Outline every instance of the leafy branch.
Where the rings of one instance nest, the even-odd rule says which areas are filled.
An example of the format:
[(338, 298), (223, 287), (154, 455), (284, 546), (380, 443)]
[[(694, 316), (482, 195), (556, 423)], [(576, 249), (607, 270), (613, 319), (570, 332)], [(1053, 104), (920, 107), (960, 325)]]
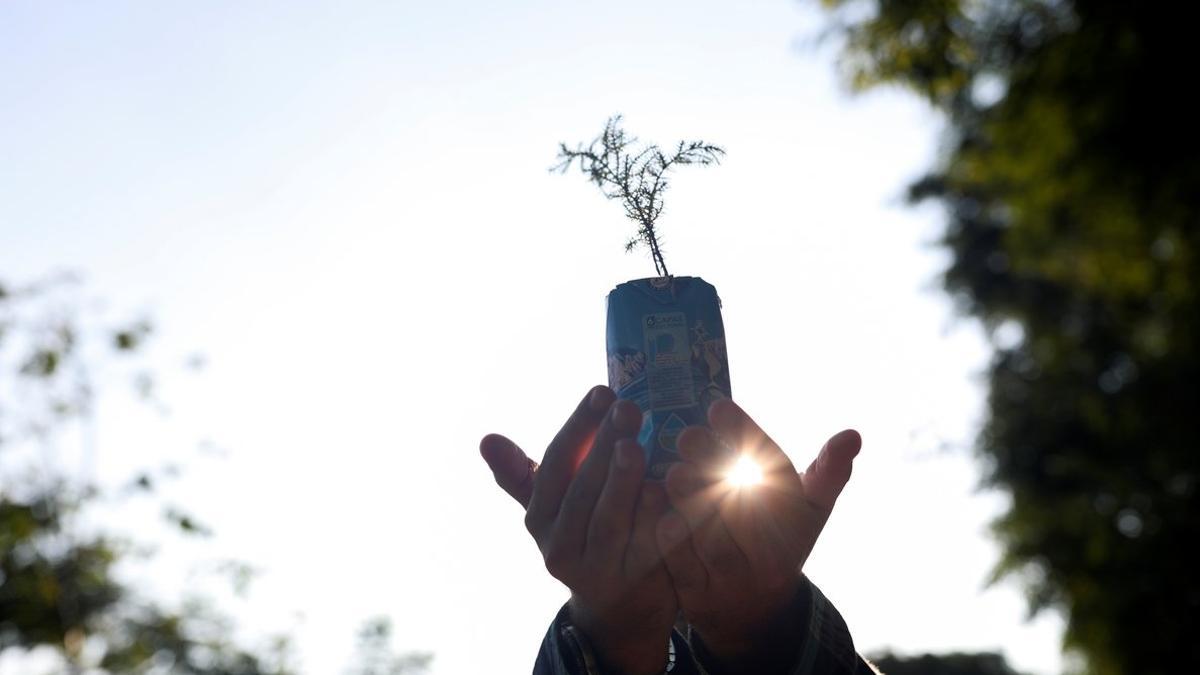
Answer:
[(663, 209), (663, 195), (669, 186), (667, 174), (675, 165), (716, 165), (725, 153), (721, 147), (702, 141), (680, 141), (672, 154), (668, 155), (655, 144), (640, 147), (637, 138), (628, 135), (621, 127), (622, 115), (613, 115), (607, 122), (601, 135), (585, 146), (580, 143), (574, 150), (561, 142), (557, 158), (559, 162), (550, 170), (565, 174), (577, 161), (580, 171), (597, 185), (607, 199), (621, 199), (626, 217), (638, 224), (637, 234), (626, 243), (627, 253), (643, 243), (648, 248), (659, 276), (668, 276), (656, 223)]

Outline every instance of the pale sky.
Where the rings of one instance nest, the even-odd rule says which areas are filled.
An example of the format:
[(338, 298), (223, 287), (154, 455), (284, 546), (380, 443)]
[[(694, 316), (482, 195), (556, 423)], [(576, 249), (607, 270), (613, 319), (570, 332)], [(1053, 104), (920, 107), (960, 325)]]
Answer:
[[(164, 418), (107, 395), (96, 418), (97, 450), (85, 477), (106, 481), (173, 459), (187, 467), (165, 496), (197, 513), (218, 535), (197, 545), (162, 540), (162, 555), (137, 583), (171, 602), (200, 583), (185, 573), (222, 557), (239, 557), (263, 571), (247, 598), (222, 598), (248, 641), (282, 629), (294, 634), (305, 673), (340, 673), (361, 620), (384, 613), (395, 622), (398, 648), (435, 652), (434, 674), (529, 672), (543, 632), (568, 593), (546, 573), (516, 505), (495, 486), (476, 449), (482, 434), (502, 431), (537, 456), (582, 393), (605, 378), (603, 297), (616, 283), (653, 274), (649, 257), (621, 251), (632, 225), (579, 176), (550, 175), (557, 141), (589, 140), (616, 111), (636, 135), (659, 143), (701, 137), (728, 150), (723, 165), (678, 173), (661, 222), (670, 269), (715, 283), (723, 300), (734, 396), (802, 466), (834, 431), (855, 426), (865, 437), (854, 475), (805, 571), (844, 614), (860, 651), (1002, 650), (1016, 667), (1044, 675), (1059, 671), (1061, 620), (1049, 615), (1027, 624), (1020, 590), (1012, 583), (983, 588), (998, 551), (985, 529), (1005, 499), (974, 490), (980, 472), (969, 447), (981, 416), (988, 346), (977, 325), (957, 317), (938, 287), (940, 212), (903, 205), (903, 187), (936, 158), (939, 119), (902, 91), (849, 96), (835, 74), (834, 48), (805, 46), (824, 27), (812, 4), (778, 0), (574, 3), (552, 2), (8, 2), (0, 3), (0, 273), (9, 284), (77, 270), (106, 317), (153, 316), (159, 328), (152, 352), (172, 414)], [(201, 438), (228, 450), (222, 459), (194, 451)], [(198, 375), (179, 367), (195, 351), (209, 363)]]

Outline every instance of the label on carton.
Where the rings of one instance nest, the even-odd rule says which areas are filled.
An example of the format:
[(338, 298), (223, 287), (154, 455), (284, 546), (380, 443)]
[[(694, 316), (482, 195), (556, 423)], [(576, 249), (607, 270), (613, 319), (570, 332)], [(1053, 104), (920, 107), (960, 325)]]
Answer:
[(692, 376), (691, 350), (688, 338), (685, 313), (681, 312), (668, 313), (647, 315), (644, 319), (644, 327), (646, 362), (646, 376), (649, 393), (649, 407), (655, 411), (689, 407), (697, 405)]

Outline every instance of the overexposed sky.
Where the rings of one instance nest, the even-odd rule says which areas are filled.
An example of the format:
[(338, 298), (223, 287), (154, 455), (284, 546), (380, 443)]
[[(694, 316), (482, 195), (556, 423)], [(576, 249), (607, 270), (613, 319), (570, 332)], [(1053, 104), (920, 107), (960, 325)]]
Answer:
[[(833, 48), (803, 47), (824, 27), (812, 4), (784, 0), (573, 3), (551, 2), (10, 2), (0, 3), (0, 273), (9, 283), (76, 269), (114, 317), (150, 313), (160, 328), (154, 348), (171, 414), (164, 419), (109, 397), (97, 417), (96, 479), (109, 480), (174, 457), (189, 467), (166, 496), (192, 509), (218, 533), (202, 545), (167, 545), (147, 584), (170, 598), (187, 586), (180, 571), (202, 559), (236, 556), (263, 570), (248, 598), (226, 601), (248, 638), (289, 629), (308, 673), (337, 673), (350, 655), (356, 625), (371, 614), (393, 617), (399, 648), (434, 651), (434, 673), (528, 672), (542, 634), (567, 592), (547, 575), (517, 507), (495, 487), (476, 450), (482, 434), (503, 431), (536, 457), (583, 392), (604, 379), (604, 296), (616, 283), (654, 273), (648, 257), (621, 252), (632, 226), (581, 177), (549, 174), (557, 142), (591, 139), (611, 113), (623, 112), (632, 133), (656, 142), (699, 137), (726, 147), (722, 166), (679, 172), (661, 222), (670, 269), (714, 282), (723, 298), (734, 396), (804, 466), (830, 433), (853, 425), (866, 439), (854, 476), (806, 570), (845, 615), (860, 650), (1003, 650), (1019, 669), (1056, 673), (1061, 622), (1050, 616), (1025, 624), (1021, 592), (1010, 584), (983, 590), (997, 553), (984, 528), (1005, 501), (973, 490), (978, 472), (968, 448), (981, 413), (987, 346), (977, 326), (955, 317), (937, 286), (939, 212), (902, 204), (903, 187), (935, 159), (938, 119), (901, 91), (850, 97), (836, 78)], [(208, 357), (203, 374), (184, 374), (178, 364), (197, 350)], [(212, 439), (228, 456), (196, 455), (196, 440)]]

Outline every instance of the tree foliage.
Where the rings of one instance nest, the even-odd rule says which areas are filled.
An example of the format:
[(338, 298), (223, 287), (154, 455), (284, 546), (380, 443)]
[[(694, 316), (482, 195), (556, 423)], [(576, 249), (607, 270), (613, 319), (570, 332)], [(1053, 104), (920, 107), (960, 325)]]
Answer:
[[(86, 514), (128, 499), (153, 498), (157, 486), (175, 470), (138, 473), (119, 489), (103, 489), (48, 459), (42, 451), (55, 446), (69, 427), (87, 422), (94, 412), (100, 382), (127, 379), (136, 395), (153, 401), (154, 375), (136, 363), (154, 329), (148, 321), (136, 320), (109, 327), (78, 308), (75, 281), (67, 276), (19, 288), (0, 282), (0, 652), (24, 651), (35, 668), (47, 662), (37, 654), (49, 651), (51, 672), (134, 675), (284, 675), (294, 672), (289, 637), (279, 635), (252, 649), (233, 640), (233, 624), (199, 595), (171, 605), (143, 595), (118, 567), (144, 562), (134, 542), (87, 524)], [(394, 652), (391, 647), (392, 627), (385, 617), (368, 620), (360, 631), (352, 675), (395, 675), (425, 672), (433, 656)], [(211, 529), (181, 506), (165, 502), (160, 509), (163, 521), (182, 536), (207, 537)], [(217, 565), (219, 573), (229, 576), (236, 593), (242, 594), (254, 570), (241, 561), (227, 560)]]
[[(0, 632), (0, 652), (19, 649), (32, 654), (49, 650), (56, 673), (167, 673), (185, 675), (282, 675), (288, 672), (286, 642), (279, 640), (265, 649), (249, 650), (232, 641), (230, 623), (196, 599), (171, 607), (142, 595), (116, 569), (137, 559), (131, 542), (84, 524), (82, 514), (114, 500), (152, 493), (155, 481), (149, 473), (137, 476), (117, 496), (79, 478), (42, 455), (59, 440), (60, 431), (92, 415), (98, 380), (105, 367), (136, 354), (152, 331), (147, 321), (137, 321), (110, 328), (97, 325), (82, 314), (62, 290), (73, 282), (61, 280), (19, 288), (0, 283)], [(184, 534), (206, 534), (206, 528), (176, 505), (164, 508), (164, 519)], [(128, 375), (138, 393), (145, 396), (152, 388), (150, 375), (137, 369)]]
[(988, 652), (974, 653), (925, 654), (910, 656), (901, 656), (886, 652), (868, 657), (869, 661), (884, 675), (1020, 675), (1007, 662), (1001, 654)]
[(638, 224), (637, 234), (626, 242), (627, 253), (644, 244), (648, 248), (658, 276), (668, 276), (656, 223), (664, 207), (663, 197), (669, 185), (668, 173), (676, 166), (717, 164), (725, 153), (722, 148), (704, 141), (680, 141), (670, 156), (657, 145), (640, 146), (637, 139), (628, 135), (621, 126), (622, 116), (616, 115), (608, 120), (601, 135), (585, 146), (581, 144), (573, 149), (561, 142), (557, 158), (560, 162), (551, 169), (564, 174), (574, 163), (599, 188), (606, 198), (621, 200), (626, 217)]
[(386, 617), (375, 617), (366, 621), (359, 630), (356, 657), (356, 661), (347, 675), (421, 675), (427, 672), (432, 656), (427, 653), (395, 653), (391, 643), (393, 631), (391, 621)]
[(1193, 638), (1200, 623), (1200, 558), (1191, 544), (1200, 534), (1196, 411), (1200, 409), (1198, 374), (1197, 237), (1200, 221), (1200, 138), (1193, 109), (1184, 103), (1194, 30), (1186, 4), (1076, 0), (824, 0), (844, 47), (842, 65), (856, 87), (895, 83), (919, 94), (944, 114), (947, 124), (942, 159), (909, 189), (913, 200), (935, 200), (947, 209), (942, 242), (953, 256), (942, 280), (963, 311), (982, 320), (995, 336), (986, 421), (977, 448), (985, 463), (985, 484), (1009, 492), (1013, 505), (993, 526), (1005, 550), (996, 575), (1017, 574), (1028, 590), (1032, 611), (1061, 607), (1067, 618), (1066, 646), (1083, 654), (1093, 673), (1165, 673), (1172, 662), (1200, 663), (1200, 643)]

